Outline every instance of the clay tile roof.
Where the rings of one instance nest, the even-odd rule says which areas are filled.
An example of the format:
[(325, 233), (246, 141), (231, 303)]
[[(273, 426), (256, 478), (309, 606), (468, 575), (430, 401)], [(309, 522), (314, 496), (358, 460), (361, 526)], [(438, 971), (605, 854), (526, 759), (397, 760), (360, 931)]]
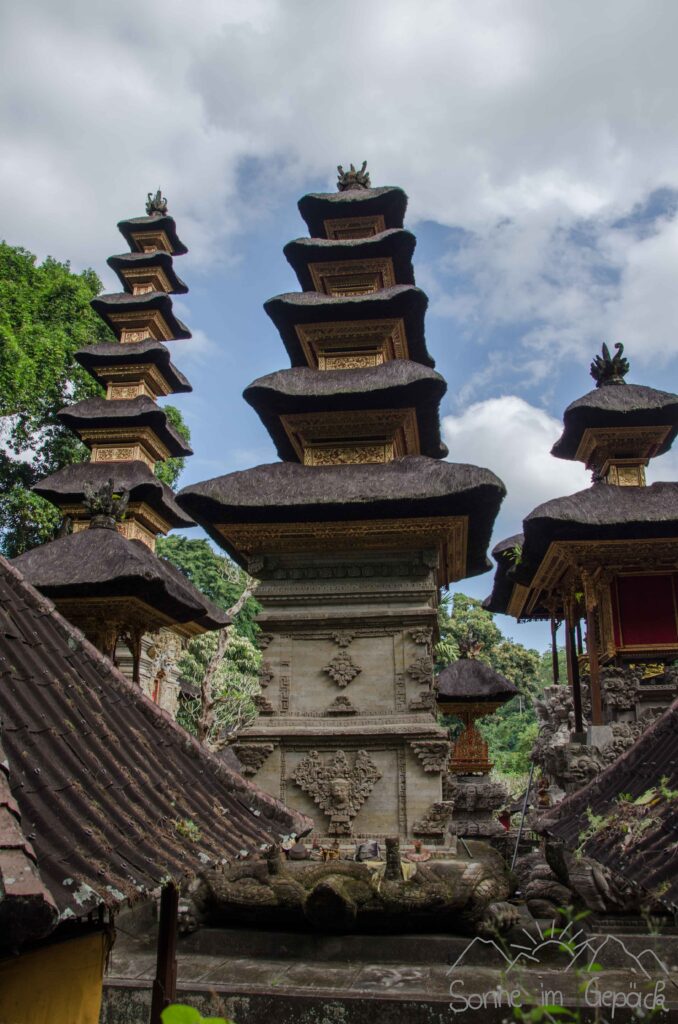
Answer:
[(564, 412), (564, 431), (554, 445), (551, 452), (555, 457), (573, 460), (586, 428), (601, 427), (666, 426), (672, 428), (657, 454), (661, 454), (669, 450), (678, 432), (678, 395), (656, 390), (642, 385), (622, 384), (599, 387), (571, 403)]
[(264, 302), (264, 308), (279, 332), (293, 366), (307, 365), (307, 361), (297, 333), (297, 325), (346, 323), (352, 330), (365, 321), (386, 320), (402, 320), (407, 343), (409, 358), (430, 367), (434, 367), (434, 360), (427, 351), (424, 330), (424, 316), (429, 301), (424, 292), (412, 285), (398, 285), (362, 296), (332, 297), (316, 292), (295, 292), (278, 295)]
[(308, 832), (312, 822), (256, 788), (216, 756), (210, 754), (124, 676), (23, 579), (17, 569), (0, 556), (0, 724), (4, 754), (0, 779), (0, 916), (16, 913), (16, 899), (8, 879), (21, 870), (28, 913), (46, 930), (56, 923), (53, 902), (62, 918), (83, 916), (102, 903), (111, 906), (149, 894), (165, 879), (193, 876), (205, 865), (227, 859), (288, 834)]
[[(606, 866), (642, 890), (652, 893), (674, 911), (678, 911), (678, 802), (674, 794), (678, 788), (678, 699), (644, 731), (631, 747), (587, 785), (569, 796), (539, 819), (536, 830), (563, 842), (568, 851), (579, 849), (585, 855)], [(582, 834), (590, 830), (589, 812), (608, 821), (582, 843)], [(632, 828), (634, 823), (641, 826), (632, 842), (625, 824)], [(653, 801), (631, 806), (632, 801), (650, 795), (654, 794)]]
[(442, 703), (455, 701), (462, 702), (506, 702), (519, 693), (515, 685), (482, 661), (469, 658), (460, 658), (443, 669), (436, 678), (437, 700)]
[(270, 434), (282, 459), (296, 461), (298, 456), (279, 418), (284, 414), (341, 411), (415, 409), (422, 454), (435, 458), (444, 458), (449, 452), (440, 439), (439, 403), (446, 390), (445, 380), (438, 373), (413, 361), (398, 359), (374, 367), (346, 370), (322, 371), (304, 367), (296, 367), (275, 372), (255, 380), (244, 392), (244, 397), (256, 410)]
[(194, 622), (208, 630), (221, 627), (229, 621), (227, 615), (206, 597), (171, 563), (157, 556), (141, 541), (127, 539), (114, 529), (86, 529), (33, 548), (14, 559), (12, 564), (20, 570), (29, 582), (52, 599), (83, 597), (101, 598), (134, 596), (152, 609), (167, 615), (179, 624)]
[(401, 229), (391, 229), (370, 237), (344, 240), (331, 240), (323, 238), (302, 238), (289, 242), (284, 248), (283, 252), (296, 274), (303, 291), (314, 291), (315, 287), (308, 265), (309, 263), (340, 262), (348, 260), (365, 260), (383, 258), (392, 258), (396, 283), (403, 285), (414, 285), (414, 272), (412, 266), (412, 257), (416, 244), (416, 238), (411, 232)]
[(298, 202), (299, 211), (307, 226), (309, 233), (312, 237), (320, 238), (325, 236), (324, 220), (346, 217), (383, 215), (386, 229), (395, 228), (402, 228), (407, 205), (407, 196), (401, 188), (390, 186), (369, 189), (353, 189), (328, 193), (311, 193), (304, 196)]

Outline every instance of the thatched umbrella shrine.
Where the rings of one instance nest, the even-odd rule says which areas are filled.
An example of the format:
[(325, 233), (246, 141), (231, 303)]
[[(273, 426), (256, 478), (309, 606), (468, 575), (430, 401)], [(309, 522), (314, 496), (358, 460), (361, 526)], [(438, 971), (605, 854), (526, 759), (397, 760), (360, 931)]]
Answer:
[(442, 714), (455, 716), (463, 722), (463, 730), (454, 743), (443, 788), (445, 797), (453, 802), (453, 813), (449, 827), (454, 833), (466, 836), (490, 836), (503, 833), (502, 827), (493, 817), (493, 813), (506, 801), (507, 791), (501, 783), (491, 781), (489, 775), (493, 766), (489, 760), (487, 743), (476, 725), (479, 719), (493, 713), (519, 693), (515, 685), (487, 664), (475, 658), (460, 658), (444, 668), (437, 677), (435, 687), (437, 708)]
[[(485, 606), (524, 619), (549, 617), (565, 622), (568, 675), (573, 701), (574, 732), (581, 735), (589, 721), (588, 743), (604, 748), (613, 740), (617, 752), (637, 736), (637, 726), (672, 700), (678, 688), (678, 675), (673, 665), (678, 655), (678, 483), (667, 481), (646, 486), (645, 469), (650, 459), (669, 451), (678, 431), (678, 395), (625, 382), (629, 366), (620, 344), (612, 356), (606, 345), (590, 367), (597, 387), (565, 409), (563, 434), (551, 450), (555, 457), (583, 461), (593, 474), (593, 484), (586, 490), (541, 504), (524, 519), (523, 536), (511, 538), (494, 548), (498, 565), (493, 591)], [(581, 619), (585, 623), (586, 649), (584, 656), (576, 639)], [(566, 725), (567, 715), (561, 707), (561, 725)], [(558, 691), (550, 695), (557, 704)]]
[(118, 340), (84, 348), (75, 354), (78, 361), (106, 390), (105, 396), (84, 400), (61, 410), (58, 417), (90, 448), (90, 461), (68, 466), (40, 481), (34, 489), (61, 510), (72, 532), (19, 556), (13, 564), (106, 654), (113, 658), (120, 643), (124, 643), (132, 654), (132, 678), (139, 683), (144, 636), (165, 628), (183, 639), (226, 624), (227, 616), (200, 593), (177, 569), (154, 554), (156, 535), (194, 524), (175, 502), (173, 492), (153, 473), (156, 464), (169, 458), (190, 455), (192, 451), (157, 403), (158, 398), (191, 390), (189, 382), (172, 363), (165, 342), (190, 338), (190, 331), (174, 316), (170, 294), (188, 291), (173, 269), (173, 256), (186, 253), (161, 193), (149, 196), (146, 216), (120, 222), (118, 227), (133, 251), (108, 259), (125, 291), (96, 297), (92, 303)]
[(256, 380), (244, 393), (269, 431), (282, 461), (226, 475), (183, 489), (177, 501), (237, 561), (260, 580), (264, 694), (259, 720), (239, 737), (238, 756), (262, 786), (294, 807), (319, 816), (319, 831), (334, 836), (421, 835), (442, 842), (446, 831), (437, 811), (449, 754), (447, 735), (435, 720), (432, 653), (439, 587), (486, 570), (486, 549), (504, 488), (491, 471), (443, 461), (447, 451), (440, 439), (438, 407), (446, 386), (426, 348), (423, 322), (427, 298), (415, 285), (411, 259), (416, 239), (402, 227), (407, 198), (399, 187), (371, 188), (366, 170), (340, 172), (337, 194), (307, 194), (298, 204), (311, 236), (288, 243), (284, 250), (303, 291), (270, 299), (264, 307), (279, 331), (293, 366)]

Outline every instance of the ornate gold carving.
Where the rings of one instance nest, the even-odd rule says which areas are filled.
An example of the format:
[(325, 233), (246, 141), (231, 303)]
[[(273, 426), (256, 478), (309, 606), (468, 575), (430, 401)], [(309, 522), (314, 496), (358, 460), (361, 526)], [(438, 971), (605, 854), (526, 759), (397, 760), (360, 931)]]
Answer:
[(172, 286), (163, 269), (159, 266), (153, 267), (135, 268), (123, 266), (120, 271), (121, 275), (132, 290), (132, 294), (137, 295), (152, 292), (172, 293)]
[(280, 416), (281, 422), (300, 460), (306, 465), (323, 465), (386, 462), (396, 457), (421, 453), (416, 413), (413, 408), (396, 410), (368, 410), (345, 412), (326, 412), (314, 414), (291, 414)]
[(314, 749), (300, 761), (292, 775), (293, 781), (308, 794), (330, 819), (328, 831), (329, 835), (350, 835), (353, 819), (370, 795), (375, 783), (383, 776), (366, 750), (359, 750), (355, 756), (353, 767), (349, 764), (347, 754), (340, 749), (326, 761)]
[(338, 321), (333, 323), (297, 325), (295, 329), (309, 366), (324, 370), (353, 368), (378, 365), (396, 358), (409, 359), (409, 353), (403, 319), (391, 319), (364, 321)]
[(396, 283), (392, 258), (378, 258), (361, 260), (345, 260), (333, 262), (311, 262), (308, 266), (315, 290), (331, 296), (346, 296), (372, 293), (384, 288), (393, 287)]
[(108, 400), (117, 400), (132, 399), (143, 396), (147, 396), (153, 399), (156, 397), (147, 388), (143, 382), (135, 384), (109, 384), (106, 396)]
[(155, 551), (156, 543), (156, 535), (145, 528), (142, 524), (137, 521), (131, 520), (126, 520), (116, 525), (119, 532), (129, 540), (138, 540), (145, 544), (150, 550)]
[(172, 245), (166, 233), (160, 229), (156, 231), (131, 231), (131, 237), (139, 251), (148, 253), (160, 250), (172, 254)]
[(103, 623), (109, 624), (120, 632), (137, 628), (144, 632), (154, 632), (165, 627), (180, 636), (188, 638), (206, 632), (205, 627), (195, 622), (177, 624), (173, 619), (136, 597), (124, 597), (90, 598), (82, 598), (56, 599), (54, 603), (61, 614), (89, 636), (94, 635), (101, 627)]
[(466, 574), (466, 558), (468, 527), (468, 517), (430, 517), (349, 521), (345, 520), (309, 523), (217, 524), (216, 528), (226, 541), (246, 558), (259, 554), (281, 552), (380, 550), (409, 550), (425, 548), (436, 548), (438, 561), (438, 585), (443, 585), (463, 578)]
[(92, 461), (128, 461), (139, 458), (153, 467), (155, 461), (165, 461), (169, 456), (169, 450), (150, 427), (111, 428), (79, 428), (77, 431), (81, 439), (92, 450)]
[(324, 220), (324, 227), (327, 238), (336, 240), (371, 237), (386, 230), (383, 214), (373, 216), (351, 217), (330, 219)]
[(159, 310), (150, 309), (137, 311), (108, 312), (106, 316), (122, 343), (127, 343), (139, 341), (149, 338), (159, 341), (173, 340), (174, 336), (167, 323)]
[(450, 742), (443, 740), (426, 740), (418, 741), (410, 741), (409, 745), (420, 761), (426, 773), (438, 773), (445, 770), (449, 760), (451, 748)]
[(600, 477), (607, 477), (608, 483), (638, 483), (635, 481), (610, 478), (609, 471), (613, 464), (643, 466), (654, 456), (668, 435), (670, 426), (639, 426), (637, 427), (592, 427), (585, 430), (575, 455), (576, 459), (583, 462)]
[(646, 486), (645, 463), (634, 460), (616, 460), (609, 462), (605, 478), (608, 484), (620, 486)]
[[(142, 386), (144, 390), (139, 394), (146, 394), (153, 399), (170, 394), (172, 390), (170, 386), (156, 366), (150, 364), (141, 364), (109, 365), (94, 368), (96, 379), (108, 385), (107, 398), (113, 398), (112, 389), (124, 385)], [(121, 397), (118, 391), (117, 397)]]

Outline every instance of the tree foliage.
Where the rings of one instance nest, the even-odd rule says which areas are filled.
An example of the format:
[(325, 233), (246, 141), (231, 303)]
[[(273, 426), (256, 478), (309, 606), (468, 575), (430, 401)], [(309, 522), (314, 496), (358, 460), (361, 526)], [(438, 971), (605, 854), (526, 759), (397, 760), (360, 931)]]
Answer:
[(491, 759), (495, 765), (496, 770), (504, 774), (519, 774), (528, 770), (530, 754), (537, 732), (537, 725), (531, 699), (550, 681), (550, 651), (542, 655), (504, 636), (491, 613), (483, 609), (481, 602), (460, 593), (455, 593), (441, 604), (439, 619), (440, 641), (436, 648), (436, 661), (439, 668), (459, 658), (476, 658), (485, 662), (516, 685), (521, 694), (490, 715), (480, 720), (479, 727), (488, 743)]
[[(181, 697), (178, 720), (183, 726), (213, 749), (217, 749), (253, 720), (258, 713), (253, 699), (260, 691), (258, 672), (261, 656), (255, 644), (255, 637), (259, 631), (254, 619), (260, 607), (253, 597), (248, 597), (233, 619), (221, 657), (215, 667), (213, 661), (224, 636), (214, 632), (192, 639), (178, 664), (182, 678), (201, 694)], [(225, 610), (233, 608), (252, 584), (248, 575), (228, 558), (215, 552), (208, 541), (172, 536), (158, 540), (157, 553), (172, 562), (200, 591)], [(207, 675), (214, 669), (212, 679)]]
[[(31, 486), (39, 479), (69, 464), (86, 460), (89, 452), (76, 436), (58, 422), (56, 414), (63, 406), (104, 393), (95, 380), (73, 359), (76, 350), (87, 345), (116, 339), (89, 303), (101, 290), (101, 281), (91, 269), (73, 273), (68, 262), (60, 262), (50, 257), (38, 264), (34, 255), (24, 249), (0, 243), (0, 438), (0, 550), (10, 558), (53, 537), (61, 518), (54, 506), (30, 492)], [(173, 486), (184, 463), (180, 458), (158, 466), (158, 476)], [(188, 440), (188, 431), (177, 408), (165, 406), (171, 423)]]
[[(224, 610), (231, 608), (241, 595), (249, 580), (248, 575), (226, 556), (216, 552), (206, 539), (190, 539), (177, 534), (158, 539), (156, 549), (158, 555), (168, 560), (186, 576), (198, 590)], [(236, 632), (254, 642), (259, 629), (253, 621), (261, 606), (251, 597), (237, 616), (234, 624)]]

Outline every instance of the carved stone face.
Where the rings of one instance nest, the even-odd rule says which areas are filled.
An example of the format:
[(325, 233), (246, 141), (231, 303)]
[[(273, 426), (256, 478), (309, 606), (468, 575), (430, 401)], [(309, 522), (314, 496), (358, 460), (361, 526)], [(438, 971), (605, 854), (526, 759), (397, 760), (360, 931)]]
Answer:
[(346, 778), (338, 777), (331, 780), (330, 785), (330, 793), (332, 804), (334, 810), (344, 810), (348, 808), (350, 792), (349, 782)]

